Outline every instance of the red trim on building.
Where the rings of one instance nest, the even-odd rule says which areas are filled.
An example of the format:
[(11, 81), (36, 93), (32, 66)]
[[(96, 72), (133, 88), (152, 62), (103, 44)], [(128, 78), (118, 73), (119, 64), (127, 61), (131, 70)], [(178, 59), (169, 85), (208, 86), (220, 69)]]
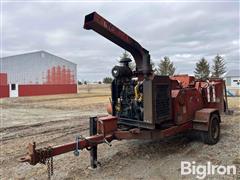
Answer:
[(9, 97), (9, 85), (0, 85), (0, 98), (7, 97)]
[(75, 82), (75, 76), (73, 71), (70, 71), (72, 70), (68, 68), (63, 65), (62, 67), (60, 66), (54, 66), (51, 68), (47, 70), (46, 77), (44, 76), (42, 77), (43, 81), (43, 84), (74, 84)]
[(62, 94), (77, 93), (77, 85), (75, 84), (60, 84), (58, 85), (20, 85), (18, 86), (19, 90), (19, 96), (28, 96), (45, 95)]
[(7, 73), (0, 73), (0, 85), (5, 85), (3, 86), (7, 85)]
[(9, 97), (9, 85), (7, 85), (7, 73), (0, 73), (0, 98), (7, 97)]

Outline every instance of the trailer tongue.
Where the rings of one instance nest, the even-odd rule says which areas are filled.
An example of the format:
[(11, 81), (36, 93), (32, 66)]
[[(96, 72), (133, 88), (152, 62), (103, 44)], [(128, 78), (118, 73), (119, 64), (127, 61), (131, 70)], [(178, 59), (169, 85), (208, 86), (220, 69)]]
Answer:
[(75, 141), (54, 147), (36, 148), (36, 143), (29, 144), (27, 155), (19, 159), (22, 162), (27, 162), (33, 165), (40, 163), (48, 165), (49, 177), (53, 172), (53, 157), (68, 152), (73, 151), (76, 156), (80, 155), (80, 150), (86, 149), (90, 151), (91, 167), (96, 168), (98, 164), (97, 161), (97, 148), (98, 144), (105, 143), (111, 146), (112, 140), (133, 139), (159, 139), (174, 135), (182, 132), (191, 131), (201, 133), (205, 143), (212, 145), (219, 141), (220, 131), (220, 112), (228, 112), (225, 82), (220, 79), (198, 80), (191, 76), (186, 75), (170, 76), (158, 76), (153, 73), (151, 65), (149, 52), (145, 49), (136, 41), (95, 12), (85, 16), (84, 28), (93, 30), (131, 53), (136, 63), (136, 71), (133, 72), (129, 67), (129, 59), (123, 59), (120, 61), (121, 65), (113, 68), (112, 73), (114, 78), (111, 88), (111, 103), (108, 109), (110, 115), (103, 117), (90, 117), (90, 136), (85, 138), (81, 136), (76, 137)]
[(90, 136), (85, 138), (81, 136), (76, 137), (76, 141), (61, 145), (52, 147), (51, 146), (47, 147), (41, 148), (36, 149), (36, 143), (30, 143), (28, 147), (28, 151), (27, 155), (19, 159), (21, 163), (22, 162), (27, 162), (32, 165), (35, 165), (39, 163), (47, 164), (48, 168), (49, 179), (53, 173), (53, 157), (55, 156), (73, 151), (75, 156), (80, 156), (80, 150), (86, 149), (90, 151), (90, 164), (91, 168), (96, 168), (98, 164), (97, 157), (97, 144), (107, 143), (110, 147), (113, 140), (134, 139), (159, 139), (171, 136), (177, 133), (183, 132), (187, 130), (192, 130), (192, 123), (187, 123), (180, 126), (173, 126), (164, 130), (158, 131), (160, 130), (144, 130), (137, 128), (133, 128), (126, 131), (126, 130), (117, 129), (117, 124), (118, 118), (111, 116), (107, 116), (102, 118), (92, 117), (90, 119)]

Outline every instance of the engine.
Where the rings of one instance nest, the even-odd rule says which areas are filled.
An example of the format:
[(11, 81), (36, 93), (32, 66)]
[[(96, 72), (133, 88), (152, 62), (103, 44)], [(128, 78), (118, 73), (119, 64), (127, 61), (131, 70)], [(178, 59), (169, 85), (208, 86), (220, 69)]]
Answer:
[(114, 80), (112, 86), (112, 100), (113, 114), (121, 118), (133, 119), (134, 120), (143, 121), (143, 83), (136, 78), (133, 77), (133, 73), (129, 66), (131, 59), (127, 58), (125, 58), (120, 60), (120, 66), (115, 66), (112, 70), (112, 74), (114, 78)]

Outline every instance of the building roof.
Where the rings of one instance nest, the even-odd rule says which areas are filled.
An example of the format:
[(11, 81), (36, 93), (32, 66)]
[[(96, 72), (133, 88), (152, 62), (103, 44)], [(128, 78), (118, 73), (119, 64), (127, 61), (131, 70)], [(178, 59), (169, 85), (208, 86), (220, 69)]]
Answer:
[(226, 73), (225, 77), (240, 77), (240, 70), (236, 69), (232, 70), (230, 70)]
[(13, 57), (20, 56), (24, 56), (32, 54), (37, 54), (44, 53), (48, 54), (52, 56), (54, 56), (58, 58), (63, 61), (74, 64), (75, 65), (77, 64), (70, 61), (55, 55), (50, 53), (43, 50), (39, 50), (41, 51), (37, 51), (26, 53), (16, 55), (8, 56), (1, 58), (0, 59), (1, 60), (6, 60), (6, 59), (10, 60), (12, 56)]

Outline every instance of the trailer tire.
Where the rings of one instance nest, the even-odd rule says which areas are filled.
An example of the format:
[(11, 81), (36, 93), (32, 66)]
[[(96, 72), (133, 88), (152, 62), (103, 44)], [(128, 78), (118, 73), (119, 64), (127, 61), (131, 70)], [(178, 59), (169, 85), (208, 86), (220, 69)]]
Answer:
[(208, 130), (207, 132), (203, 132), (202, 136), (203, 138), (204, 143), (211, 145), (212, 145), (216, 144), (219, 140), (220, 136), (220, 118), (218, 114), (214, 113), (215, 114), (212, 114), (210, 118)]

